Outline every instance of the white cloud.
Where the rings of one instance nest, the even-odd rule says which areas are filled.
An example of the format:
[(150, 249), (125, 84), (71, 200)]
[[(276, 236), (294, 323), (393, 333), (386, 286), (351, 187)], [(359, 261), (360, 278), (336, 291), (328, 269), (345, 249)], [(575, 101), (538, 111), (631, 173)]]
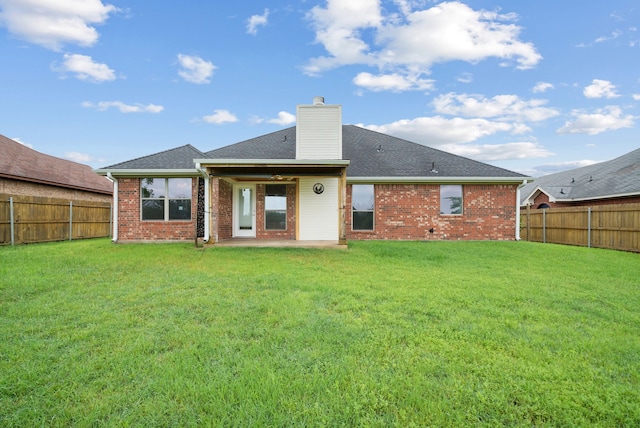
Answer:
[(369, 125), (364, 127), (375, 131), (392, 135), (432, 147), (439, 146), (460, 144), (472, 142), (480, 138), (492, 135), (501, 132), (516, 132), (520, 131), (514, 125), (502, 122), (496, 122), (478, 118), (474, 119), (453, 118), (449, 119), (439, 116), (432, 117), (421, 117), (413, 119), (405, 119), (382, 125)]
[[(325, 7), (315, 6), (308, 15), (316, 32), (316, 42), (321, 43), (329, 55), (311, 58), (304, 68), (306, 74), (317, 75), (327, 70), (346, 65), (364, 65), (377, 66), (385, 77), (401, 75), (411, 76), (429, 74), (430, 67), (434, 64), (452, 61), (465, 61), (474, 63), (491, 57), (514, 61), (517, 68), (524, 69), (534, 67), (541, 58), (533, 45), (519, 40), (520, 27), (515, 24), (515, 15), (474, 10), (460, 2), (443, 2), (426, 10), (411, 10), (424, 3), (405, 0), (395, 0), (400, 12), (383, 15), (379, 0), (362, 0), (346, 2), (341, 0), (328, 0)], [(371, 81), (371, 74), (361, 74), (358, 79)], [(374, 84), (375, 91), (383, 89), (386, 84)], [(390, 84), (391, 90), (398, 90), (398, 86)], [(422, 89), (418, 84), (412, 89)]]
[(610, 82), (605, 80), (595, 79), (592, 82), (592, 84), (586, 87), (583, 92), (584, 96), (588, 98), (615, 98), (620, 96), (616, 92), (616, 87)]
[(379, 27), (382, 22), (379, 0), (359, 0), (355, 1), (333, 0), (327, 0), (327, 7), (314, 6), (308, 15), (311, 20), (316, 31), (316, 41), (322, 44), (331, 56), (311, 59), (310, 63), (305, 69), (308, 74), (318, 74), (325, 70), (348, 64), (371, 63), (373, 58), (369, 59), (367, 53), (369, 46), (360, 36), (360, 30)]
[(573, 169), (580, 168), (586, 166), (592, 165), (601, 161), (587, 160), (576, 160), (572, 161), (553, 163), (536, 166), (532, 175), (535, 176), (541, 176)]
[(640, 94), (633, 94), (632, 96), (635, 101), (640, 101)]
[(397, 73), (387, 74), (383, 74), (375, 76), (366, 72), (361, 72), (353, 79), (353, 83), (358, 86), (374, 91), (384, 91), (388, 90), (396, 92), (411, 90), (432, 90), (434, 86), (434, 80), (428, 79), (422, 79), (418, 76), (405, 75)]
[(97, 42), (99, 35), (94, 26), (103, 23), (108, 19), (110, 14), (118, 11), (115, 6), (103, 3), (99, 0), (0, 0), (0, 24), (6, 27), (10, 33), (17, 37), (39, 45), (52, 50), (58, 51), (66, 44), (73, 44), (83, 46), (92, 46)]
[(449, 93), (439, 96), (434, 99), (435, 110), (439, 113), (469, 117), (496, 118), (499, 120), (516, 120), (530, 122), (536, 122), (545, 120), (555, 116), (560, 115), (558, 111), (552, 108), (544, 107), (546, 100), (534, 99), (526, 101), (521, 99), (515, 95), (499, 95), (489, 99), (478, 95), (473, 95)]
[(410, 120), (402, 120), (383, 125), (370, 125), (365, 127), (372, 130), (392, 135), (452, 153), (482, 161), (495, 161), (547, 157), (554, 154), (537, 143), (528, 141), (502, 144), (472, 144), (478, 139), (496, 134), (500, 132), (518, 133), (522, 130), (519, 126), (501, 122), (494, 122), (483, 119), (465, 119), (459, 118), (447, 119), (436, 115), (436, 117), (422, 117)]
[(624, 116), (620, 107), (614, 106), (609, 106), (598, 110), (590, 114), (575, 109), (572, 113), (574, 120), (568, 121), (560, 128), (556, 132), (559, 134), (582, 134), (595, 135), (607, 131), (633, 127), (635, 118), (631, 115)]
[(110, 69), (106, 64), (94, 62), (91, 56), (77, 54), (64, 54), (64, 61), (61, 66), (53, 65), (52, 70), (64, 73), (68, 72), (75, 74), (75, 77), (82, 80), (98, 83), (106, 81), (111, 81), (116, 79), (114, 70)]
[(96, 104), (89, 102), (83, 102), (82, 106), (86, 108), (93, 108), (100, 111), (105, 111), (111, 108), (114, 108), (118, 110), (122, 113), (159, 113), (165, 110), (163, 106), (151, 104), (146, 105), (138, 104), (126, 104), (120, 101), (103, 101)]
[(221, 109), (216, 109), (212, 115), (207, 115), (202, 118), (205, 122), (213, 124), (220, 124), (237, 122), (238, 118), (227, 110)]
[(456, 79), (456, 80), (462, 83), (469, 83), (473, 82), (473, 76), (472, 74), (467, 72), (462, 72)]
[(293, 114), (289, 113), (285, 111), (280, 111), (278, 114), (278, 118), (267, 120), (267, 123), (270, 123), (284, 126), (289, 125), (290, 125), (296, 122), (296, 116)]
[(481, 161), (497, 161), (523, 159), (548, 157), (554, 154), (535, 142), (512, 142), (514, 143), (498, 144), (476, 145), (455, 145), (447, 146), (443, 149), (450, 149), (451, 152), (461, 156), (472, 158)]
[(177, 73), (188, 82), (198, 84), (202, 84), (209, 83), (214, 71), (217, 67), (212, 63), (197, 56), (178, 54), (178, 58), (180, 65), (183, 68)]
[(615, 32), (614, 30), (610, 36), (603, 36), (598, 38), (593, 42), (596, 43), (601, 43), (609, 40), (613, 40), (618, 38), (619, 37), (624, 33), (620, 30), (616, 30)]
[(21, 140), (20, 138), (12, 138), (12, 140), (26, 147), (33, 149), (33, 145), (22, 141)]
[(539, 82), (534, 86), (533, 91), (535, 93), (541, 93), (545, 92), (550, 89), (554, 89), (554, 85), (550, 83), (546, 82)]
[(264, 26), (268, 23), (269, 9), (265, 9), (263, 15), (253, 15), (248, 19), (247, 24), (247, 33), (253, 35), (257, 34), (257, 30), (259, 26)]
[(66, 152), (64, 156), (67, 159), (80, 163), (101, 162), (105, 162), (105, 160), (96, 158), (90, 155), (85, 153), (73, 152)]

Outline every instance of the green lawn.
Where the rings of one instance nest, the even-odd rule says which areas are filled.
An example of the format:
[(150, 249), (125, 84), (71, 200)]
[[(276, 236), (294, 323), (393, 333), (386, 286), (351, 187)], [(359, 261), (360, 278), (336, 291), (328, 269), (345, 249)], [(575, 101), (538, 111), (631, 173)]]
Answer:
[(115, 245), (104, 239), (0, 248), (0, 426), (434, 426), (640, 426), (640, 254), (523, 242), (351, 242), (347, 251), (306, 249), (224, 248), (197, 249), (192, 245)]

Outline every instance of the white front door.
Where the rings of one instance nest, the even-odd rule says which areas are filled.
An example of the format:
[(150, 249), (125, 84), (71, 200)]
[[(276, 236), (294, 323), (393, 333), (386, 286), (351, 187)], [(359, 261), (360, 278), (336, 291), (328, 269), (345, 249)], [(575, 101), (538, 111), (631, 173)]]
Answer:
[(234, 237), (251, 237), (255, 238), (256, 234), (255, 186), (256, 185), (234, 185), (233, 204), (233, 209)]

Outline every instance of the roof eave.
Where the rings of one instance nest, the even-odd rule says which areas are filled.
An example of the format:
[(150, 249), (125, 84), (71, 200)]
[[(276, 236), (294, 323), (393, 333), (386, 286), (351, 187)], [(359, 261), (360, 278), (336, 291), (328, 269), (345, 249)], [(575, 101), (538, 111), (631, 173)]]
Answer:
[(577, 202), (597, 200), (606, 199), (613, 199), (618, 198), (633, 197), (640, 196), (640, 192), (632, 192), (628, 193), (624, 193), (609, 195), (604, 195), (587, 197), (577, 198), (566, 198), (562, 199), (556, 198), (554, 202)]
[(192, 169), (98, 169), (94, 170), (95, 173), (101, 175), (106, 176), (109, 174), (114, 177), (188, 177), (192, 177), (200, 175), (200, 172), (196, 168)]
[(0, 177), (18, 181), (28, 182), (74, 190), (79, 190), (94, 193), (98, 193), (106, 195), (112, 195), (114, 191), (107, 189), (102, 189), (71, 184), (34, 178), (30, 177), (5, 174), (0, 173)]
[(402, 176), (380, 177), (370, 176), (372, 177), (359, 177), (347, 176), (347, 183), (438, 183), (444, 183), (463, 184), (467, 183), (480, 184), (486, 183), (491, 184), (522, 184), (523, 182), (533, 180), (533, 177), (468, 177), (446, 176), (424, 176), (418, 177)]
[(215, 158), (213, 159), (194, 159), (195, 164), (203, 167), (208, 166), (237, 165), (247, 166), (256, 165), (264, 166), (273, 165), (283, 166), (284, 165), (307, 166), (321, 165), (322, 166), (348, 166), (351, 162), (348, 160), (324, 159), (306, 159), (302, 160), (298, 159), (235, 159)]

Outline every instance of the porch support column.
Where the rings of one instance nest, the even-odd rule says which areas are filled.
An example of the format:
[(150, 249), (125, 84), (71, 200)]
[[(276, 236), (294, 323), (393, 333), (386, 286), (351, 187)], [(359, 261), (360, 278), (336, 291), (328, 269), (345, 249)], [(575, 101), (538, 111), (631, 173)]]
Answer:
[(339, 245), (347, 245), (346, 232), (346, 210), (347, 208), (346, 203), (347, 183), (347, 179), (346, 168), (341, 168), (341, 175), (339, 179), (339, 187), (338, 191), (339, 195), (339, 212), (340, 210), (339, 218)]

